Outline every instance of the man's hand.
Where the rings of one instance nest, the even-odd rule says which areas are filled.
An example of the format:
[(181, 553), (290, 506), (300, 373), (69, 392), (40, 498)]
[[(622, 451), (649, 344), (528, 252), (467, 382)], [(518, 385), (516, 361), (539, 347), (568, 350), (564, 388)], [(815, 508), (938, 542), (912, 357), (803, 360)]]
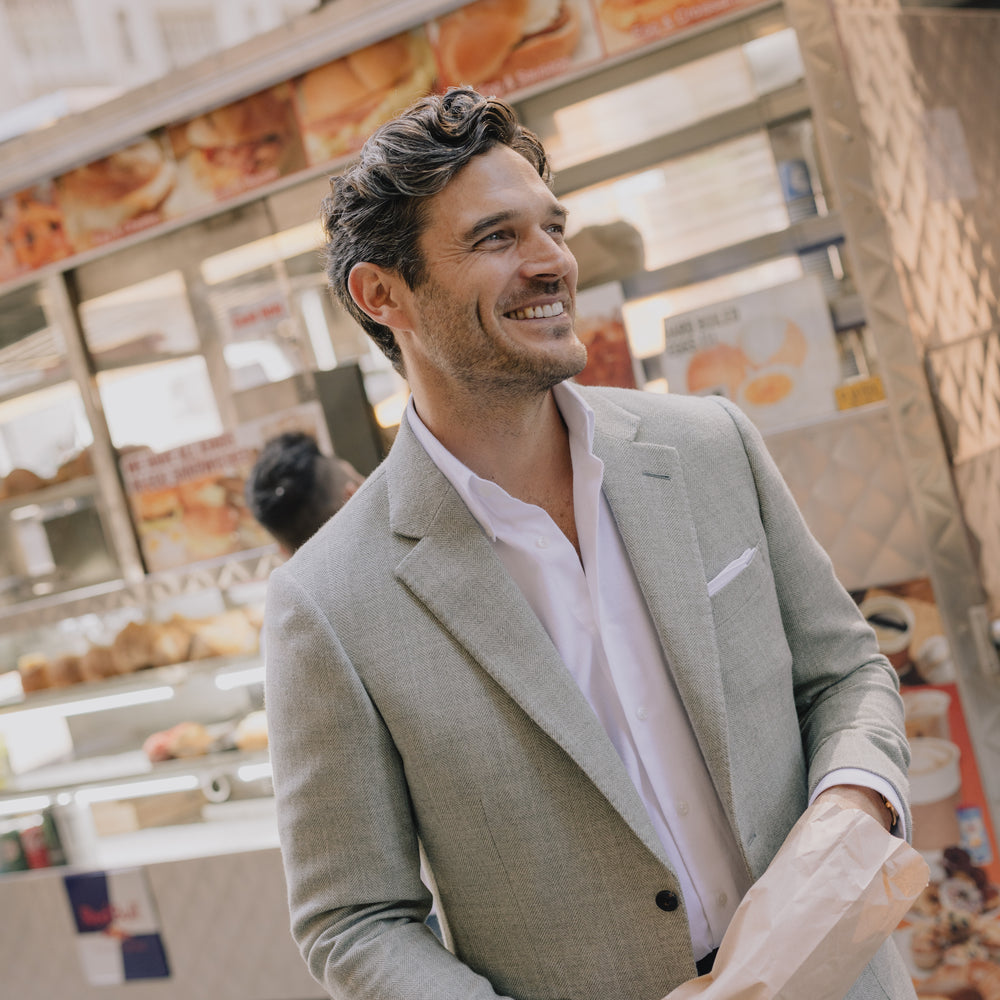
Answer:
[(823, 791), (816, 799), (816, 803), (830, 801), (838, 805), (842, 808), (852, 808), (859, 809), (867, 813), (883, 826), (887, 831), (891, 831), (893, 818), (881, 795), (872, 789), (867, 787), (851, 785), (835, 785)]

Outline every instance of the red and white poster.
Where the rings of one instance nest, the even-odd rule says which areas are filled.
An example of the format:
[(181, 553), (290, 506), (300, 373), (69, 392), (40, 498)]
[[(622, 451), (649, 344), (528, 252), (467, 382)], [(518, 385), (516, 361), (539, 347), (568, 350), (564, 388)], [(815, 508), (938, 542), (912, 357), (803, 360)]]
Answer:
[(143, 556), (149, 572), (159, 571), (271, 544), (274, 540), (255, 520), (244, 499), (245, 482), (264, 442), (285, 431), (302, 431), (315, 436), (321, 450), (330, 454), (332, 447), (320, 404), (307, 403), (240, 426), (222, 435), (163, 451), (142, 450), (123, 455), (120, 466)]
[(958, 688), (956, 672), (929, 580), (920, 579), (893, 586), (871, 589), (859, 596), (861, 609), (879, 637), (880, 647), (899, 673), (911, 751), (910, 792), (913, 825), (912, 840), (931, 868), (931, 880), (894, 935), (921, 998), (959, 997), (980, 1000), (1000, 995), (1000, 866), (996, 838)]
[(586, 367), (574, 379), (581, 384), (637, 388), (635, 364), (628, 341), (623, 315), (624, 294), (621, 285), (615, 281), (578, 292), (576, 298), (575, 330), (579, 338), (587, 348), (588, 355)]

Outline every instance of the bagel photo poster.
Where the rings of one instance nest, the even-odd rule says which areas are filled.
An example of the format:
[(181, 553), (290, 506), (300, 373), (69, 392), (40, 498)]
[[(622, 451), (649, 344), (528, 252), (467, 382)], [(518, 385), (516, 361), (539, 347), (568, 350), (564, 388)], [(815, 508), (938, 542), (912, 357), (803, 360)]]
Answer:
[(142, 449), (122, 455), (120, 467), (143, 557), (150, 573), (273, 544), (273, 538), (259, 525), (245, 503), (244, 485), (263, 445), (274, 436), (287, 431), (301, 431), (314, 436), (322, 452), (329, 454), (333, 448), (320, 404), (310, 402), (238, 426), (234, 431), (160, 452)]
[(932, 878), (894, 934), (920, 998), (961, 997), (970, 1000), (1000, 1000), (1000, 863), (995, 832), (957, 685), (956, 670), (929, 579), (922, 578), (884, 587), (875, 587), (853, 595), (878, 637), (880, 649), (899, 675), (911, 756), (909, 772), (913, 846), (923, 855)]
[(53, 183), (48, 181), (33, 186), (0, 200), (0, 281), (16, 277), (26, 272), (66, 258), (73, 252)]
[(704, 395), (723, 395), (739, 405), (762, 431), (775, 430), (836, 412), (835, 388), (841, 382), (839, 356), (826, 297), (818, 277), (810, 276), (664, 319), (665, 347), (660, 364), (670, 392)]

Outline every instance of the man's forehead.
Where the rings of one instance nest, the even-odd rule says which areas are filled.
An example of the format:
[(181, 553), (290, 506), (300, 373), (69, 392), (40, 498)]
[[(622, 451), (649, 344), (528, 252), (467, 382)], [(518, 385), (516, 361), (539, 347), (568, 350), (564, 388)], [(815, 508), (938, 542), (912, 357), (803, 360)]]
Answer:
[(452, 231), (473, 234), (481, 229), (526, 215), (544, 214), (554, 217), (564, 217), (567, 211), (556, 199), (533, 165), (516, 151), (504, 146), (496, 146), (486, 153), (478, 155), (460, 169), (442, 191), (428, 199), (429, 218), (432, 224), (437, 223)]

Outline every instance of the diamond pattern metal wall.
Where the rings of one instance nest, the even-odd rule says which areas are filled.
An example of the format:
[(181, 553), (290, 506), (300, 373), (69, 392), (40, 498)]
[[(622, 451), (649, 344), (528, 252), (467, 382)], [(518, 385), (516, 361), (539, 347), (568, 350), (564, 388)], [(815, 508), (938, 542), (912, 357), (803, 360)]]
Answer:
[(838, 419), (767, 437), (767, 443), (814, 535), (830, 556), (842, 585), (851, 591), (877, 584), (891, 584), (927, 575), (928, 569), (923, 540), (916, 518), (887, 406), (848, 413)]
[[(946, 443), (953, 464), (958, 465), (996, 448), (1000, 442), (1000, 331), (992, 331), (956, 343), (930, 349), (927, 354), (927, 365)], [(992, 594), (1000, 592), (987, 587)]]
[[(988, 657), (981, 612), (989, 601), (993, 615), (1000, 613), (1000, 582), (984, 568), (1000, 561), (1000, 541), (988, 527), (1000, 497), (998, 482), (987, 479), (1000, 464), (985, 459), (998, 443), (990, 344), (972, 344), (998, 325), (997, 294), (1000, 259), (996, 205), (986, 203), (993, 196), (1000, 157), (1000, 120), (980, 113), (984, 95), (1000, 93), (999, 15), (984, 12), (900, 11), (898, 0), (862, 4), (839, 0), (785, 0), (789, 20), (797, 31), (813, 105), (816, 130), (845, 226), (846, 245), (876, 347), (907, 484), (925, 542), (931, 579), (960, 669), (963, 698), (977, 747), (989, 744), (989, 724), (1000, 699), (995, 678), (984, 675), (996, 659)], [(1000, 768), (983, 764), (983, 773), (994, 810), (1000, 809)], [(963, 478), (961, 460), (953, 469), (948, 454), (976, 456), (976, 473)], [(932, 371), (941, 396), (935, 401), (925, 372)], [(953, 354), (937, 350), (955, 344)]]

